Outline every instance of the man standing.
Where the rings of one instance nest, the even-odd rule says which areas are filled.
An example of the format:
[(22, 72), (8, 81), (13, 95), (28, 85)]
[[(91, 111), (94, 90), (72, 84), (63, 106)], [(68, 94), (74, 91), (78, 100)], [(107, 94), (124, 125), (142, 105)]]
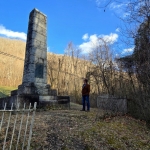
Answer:
[(89, 97), (90, 89), (90, 85), (88, 84), (88, 80), (86, 79), (83, 80), (84, 83), (82, 87), (82, 103), (83, 107), (81, 111), (85, 111), (85, 103), (87, 103), (87, 111), (90, 111), (90, 106)]

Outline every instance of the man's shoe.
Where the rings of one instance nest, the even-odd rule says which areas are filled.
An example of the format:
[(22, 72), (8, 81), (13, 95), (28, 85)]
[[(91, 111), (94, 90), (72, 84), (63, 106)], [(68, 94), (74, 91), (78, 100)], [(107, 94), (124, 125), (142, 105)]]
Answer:
[(86, 112), (90, 112), (90, 110), (86, 110)]

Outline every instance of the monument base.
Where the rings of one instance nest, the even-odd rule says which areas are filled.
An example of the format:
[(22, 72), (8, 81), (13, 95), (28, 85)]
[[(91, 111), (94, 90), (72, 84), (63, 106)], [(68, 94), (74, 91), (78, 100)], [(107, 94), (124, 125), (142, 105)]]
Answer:
[(52, 90), (51, 91), (50, 86), (49, 84), (43, 85), (36, 85), (33, 83), (29, 83), (31, 84), (25, 85), (23, 84), (18, 86), (18, 88), (17, 93), (12, 91), (11, 94), (11, 95), (15, 94), (22, 95), (27, 94), (31, 95), (29, 94), (36, 95), (52, 95), (56, 96), (57, 94), (57, 90)]
[(19, 103), (19, 107), (22, 108), (24, 107), (24, 104), (26, 104), (26, 108), (28, 107), (31, 102), (31, 106), (34, 106), (34, 102), (37, 102), (37, 106), (39, 107), (43, 107), (47, 106), (52, 105), (68, 104), (69, 107), (70, 105), (70, 97), (68, 96), (57, 96), (57, 91), (55, 90), (50, 90), (50, 94), (52, 95), (44, 95), (32, 94), (34, 93), (30, 94), (29, 94), (30, 92), (29, 91), (31, 91), (35, 88), (31, 87), (25, 87), (25, 89), (28, 89), (28, 92), (20, 94), (19, 96), (18, 92), (19, 93), (18, 91), (20, 90), (17, 90), (11, 91), (11, 96), (3, 98), (0, 98), (0, 109), (3, 109), (6, 102), (7, 106), (6, 104), (6, 109), (11, 109), (12, 102), (13, 104), (13, 109), (16, 109)]
[(16, 95), (12, 96), (3, 98), (0, 98), (0, 109), (3, 109), (6, 102), (7, 106), (6, 104), (6, 109), (11, 109), (12, 102), (13, 104), (13, 109), (16, 109), (18, 105), (18, 103), (20, 108), (24, 108), (24, 104), (25, 104), (27, 108), (31, 102), (32, 107), (33, 105), (34, 107), (34, 102), (38, 102), (36, 103), (39, 104), (39, 96), (35, 95)]

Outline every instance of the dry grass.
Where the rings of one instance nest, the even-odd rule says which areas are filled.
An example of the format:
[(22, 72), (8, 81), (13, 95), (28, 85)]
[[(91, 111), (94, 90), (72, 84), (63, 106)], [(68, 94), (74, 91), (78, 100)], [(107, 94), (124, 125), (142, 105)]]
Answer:
[[(54, 110), (54, 109), (43, 111), (45, 110), (39, 110), (36, 112), (36, 116), (34, 124), (33, 131), (31, 146), (31, 150), (45, 150), (51, 149), (74, 150), (72, 149), (79, 150), (99, 150), (104, 149), (113, 150), (150, 150), (150, 130), (146, 126), (145, 122), (139, 121), (128, 116), (119, 116), (111, 118), (108, 118), (104, 120), (100, 119), (96, 121), (95, 120), (96, 115), (98, 111), (97, 109), (92, 109), (91, 112), (83, 112), (79, 111), (82, 106), (76, 105), (71, 105), (71, 110), (64, 110), (58, 109)], [(9, 128), (9, 137), (11, 136), (12, 128)], [(2, 145), (2, 141), (3, 136), (0, 136), (0, 141)], [(7, 145), (9, 145), (10, 137), (7, 140)], [(6, 123), (3, 127), (3, 131), (6, 129)], [(23, 124), (23, 129), (25, 126), (25, 121)], [(17, 135), (18, 129), (17, 126), (16, 133)], [(19, 127), (19, 121), (17, 125)], [(15, 148), (15, 141), (14, 146)], [(101, 114), (98, 115), (101, 116)], [(21, 145), (21, 139), (20, 144)]]
[(11, 91), (17, 89), (13, 87), (0, 86), (0, 98), (3, 97), (9, 96)]

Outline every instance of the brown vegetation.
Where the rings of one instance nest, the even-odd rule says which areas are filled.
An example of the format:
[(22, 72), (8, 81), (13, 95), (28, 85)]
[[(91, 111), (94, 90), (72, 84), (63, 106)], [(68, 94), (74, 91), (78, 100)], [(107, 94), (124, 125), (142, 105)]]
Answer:
[[(17, 40), (8, 39), (4, 38), (0, 38), (0, 85), (7, 86), (17, 87), (17, 85), (19, 85), (21, 83), (23, 71), (23, 60), (20, 60), (23, 59), (24, 59), (25, 47), (25, 42)], [(17, 59), (20, 58), (22, 58), (21, 59)]]
[[(79, 149), (91, 150), (95, 150), (104, 149), (108, 150), (113, 149), (118, 150), (122, 150), (126, 149), (131, 150), (137, 149), (138, 150), (142, 149), (146, 150), (150, 150), (150, 132), (147, 128), (145, 122), (143, 121), (136, 120), (129, 116), (119, 116), (103, 118), (103, 113), (102, 113), (96, 109), (91, 109), (91, 112), (82, 112), (78, 110), (83, 106), (71, 103), (71, 110), (62, 110), (64, 109), (54, 107), (52, 108), (47, 107), (45, 110), (41, 109), (36, 112), (36, 116), (35, 118), (32, 135), (31, 145), (30, 150), (41, 149), (55, 149), (70, 150), (74, 149), (81, 150)], [(5, 113), (5, 118), (0, 138), (0, 146), (2, 147), (3, 142), (6, 129), (7, 125), (7, 119), (9, 114)], [(20, 124), (21, 114), (19, 114), (15, 131), (14, 139), (12, 143), (12, 149), (14, 149), (16, 144), (19, 127)], [(15, 120), (15, 115), (12, 115), (9, 131), (8, 129), (8, 137), (6, 147), (9, 148), (10, 140), (12, 136), (13, 126), (14, 118)], [(20, 138), (19, 145), (18, 149), (21, 149), (22, 143), (23, 143), (24, 133), (26, 122), (26, 114), (25, 114), (22, 125), (22, 130)], [(26, 148), (28, 137), (28, 131), (25, 146)], [(98, 111), (98, 117), (96, 121), (96, 115)]]
[[(114, 69), (116, 64), (113, 61), (113, 55), (109, 47), (105, 41), (103, 41), (104, 44), (98, 46), (90, 55), (88, 59), (84, 57), (80, 51), (70, 42), (67, 47), (64, 55), (52, 54), (54, 53), (48, 53), (48, 73), (47, 71), (48, 82), (51, 86), (51, 88), (58, 90), (58, 94), (67, 95), (72, 95), (75, 102), (81, 102), (81, 92), (82, 82), (83, 78), (87, 77), (89, 79), (91, 86), (91, 96), (93, 100), (91, 103), (93, 106), (96, 105), (96, 99), (98, 94), (109, 94), (122, 96), (126, 96), (128, 89), (124, 90), (128, 85), (126, 84), (127, 80), (130, 81), (126, 74), (122, 72), (122, 70), (118, 71)], [(22, 78), (25, 52), (25, 42), (17, 40), (13, 40), (4, 38), (0, 38), (0, 66), (1, 70), (0, 77), (0, 86), (6, 86), (17, 87), (22, 82)]]
[[(63, 94), (63, 95), (67, 94), (71, 94), (75, 95), (80, 92), (82, 84), (82, 78), (86, 76), (86, 72), (88, 71), (90, 64), (89, 62), (84, 60), (85, 59), (79, 59), (78, 54), (80, 53), (73, 54), (72, 52), (72, 56), (71, 56), (67, 54), (61, 55), (50, 53), (48, 51), (48, 82), (51, 86), (53, 88), (57, 89), (59, 94)], [(25, 51), (25, 47), (26, 43), (22, 41), (3, 38), (0, 38), (0, 69), (1, 67), (0, 76), (0, 85), (3, 86), (7, 86), (16, 87), (21, 84), (22, 80), (24, 61)], [(71, 48), (74, 48), (72, 44)], [(72, 49), (71, 53), (72, 51), (73, 53), (74, 49)], [(69, 54), (69, 49), (68, 52)]]

